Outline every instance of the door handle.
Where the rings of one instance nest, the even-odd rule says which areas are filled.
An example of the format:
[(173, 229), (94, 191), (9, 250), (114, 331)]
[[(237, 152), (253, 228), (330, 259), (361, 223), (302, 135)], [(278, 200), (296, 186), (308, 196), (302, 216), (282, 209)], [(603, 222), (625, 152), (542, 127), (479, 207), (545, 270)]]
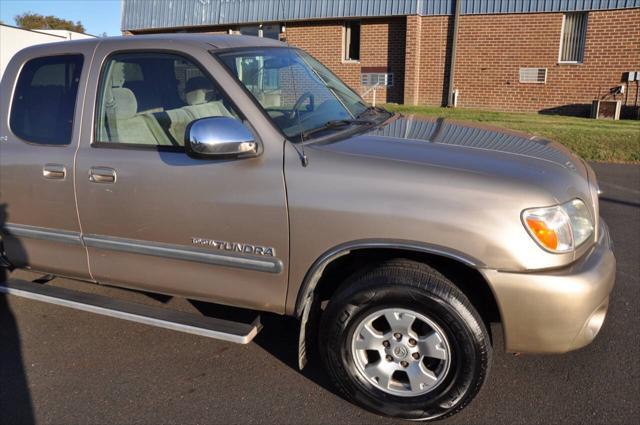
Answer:
[(116, 170), (106, 167), (92, 167), (89, 172), (89, 181), (96, 183), (116, 183)]
[(49, 179), (64, 179), (66, 176), (66, 169), (64, 165), (58, 164), (44, 164), (42, 172), (44, 178)]

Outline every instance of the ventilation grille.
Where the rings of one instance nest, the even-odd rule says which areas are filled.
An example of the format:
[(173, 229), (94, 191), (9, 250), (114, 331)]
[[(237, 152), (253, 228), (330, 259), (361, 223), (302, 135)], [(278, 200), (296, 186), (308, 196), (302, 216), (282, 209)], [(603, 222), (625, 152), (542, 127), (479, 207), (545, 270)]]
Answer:
[(520, 83), (535, 83), (542, 84), (546, 83), (547, 73), (547, 68), (520, 68), (519, 73), (519, 79)]
[(393, 86), (393, 73), (361, 73), (361, 82), (363, 86), (373, 86), (377, 85), (382, 86)]

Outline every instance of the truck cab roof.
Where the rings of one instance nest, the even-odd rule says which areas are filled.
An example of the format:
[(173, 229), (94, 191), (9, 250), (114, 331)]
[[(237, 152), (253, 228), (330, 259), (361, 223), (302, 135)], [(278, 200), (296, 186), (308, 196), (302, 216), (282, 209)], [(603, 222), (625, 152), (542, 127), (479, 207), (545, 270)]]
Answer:
[[(168, 46), (172, 43), (176, 43), (198, 45), (205, 45), (209, 49), (220, 49), (254, 47), (285, 47), (286, 44), (277, 40), (259, 37), (239, 35), (215, 34), (186, 34), (163, 33), (159, 34), (154, 34), (100, 38), (87, 39), (67, 41), (60, 43), (68, 48), (75, 45), (98, 45), (104, 43), (108, 43), (113, 46), (114, 50), (126, 48), (129, 45), (147, 42), (152, 45), (156, 45), (160, 43)], [(51, 44), (31, 46), (28, 50), (46, 50), (51, 48)]]

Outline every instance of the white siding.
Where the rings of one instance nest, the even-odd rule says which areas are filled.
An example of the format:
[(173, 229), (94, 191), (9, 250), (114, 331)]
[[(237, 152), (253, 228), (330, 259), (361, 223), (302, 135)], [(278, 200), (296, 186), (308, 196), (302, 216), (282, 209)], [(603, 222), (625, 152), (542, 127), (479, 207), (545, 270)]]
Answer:
[(84, 38), (92, 38), (93, 36), (70, 31), (60, 30), (50, 30), (32, 31), (5, 25), (0, 25), (0, 78), (1, 78), (7, 65), (13, 56), (19, 51), (27, 47), (40, 44)]

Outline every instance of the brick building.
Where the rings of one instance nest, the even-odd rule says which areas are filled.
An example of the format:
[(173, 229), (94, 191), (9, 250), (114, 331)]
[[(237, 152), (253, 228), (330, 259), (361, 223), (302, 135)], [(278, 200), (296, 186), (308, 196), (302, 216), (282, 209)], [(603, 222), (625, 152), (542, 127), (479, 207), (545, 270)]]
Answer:
[(370, 100), (376, 85), (376, 100), (417, 105), (446, 105), (454, 102), (458, 106), (514, 111), (546, 111), (588, 116), (593, 99), (608, 98), (622, 100), (623, 116), (638, 116), (640, 76), (640, 0), (175, 0), (169, 1), (123, 0), (122, 31), (129, 34), (164, 32), (201, 32), (243, 34), (285, 39), (292, 45), (305, 49), (328, 66), (347, 83)]

